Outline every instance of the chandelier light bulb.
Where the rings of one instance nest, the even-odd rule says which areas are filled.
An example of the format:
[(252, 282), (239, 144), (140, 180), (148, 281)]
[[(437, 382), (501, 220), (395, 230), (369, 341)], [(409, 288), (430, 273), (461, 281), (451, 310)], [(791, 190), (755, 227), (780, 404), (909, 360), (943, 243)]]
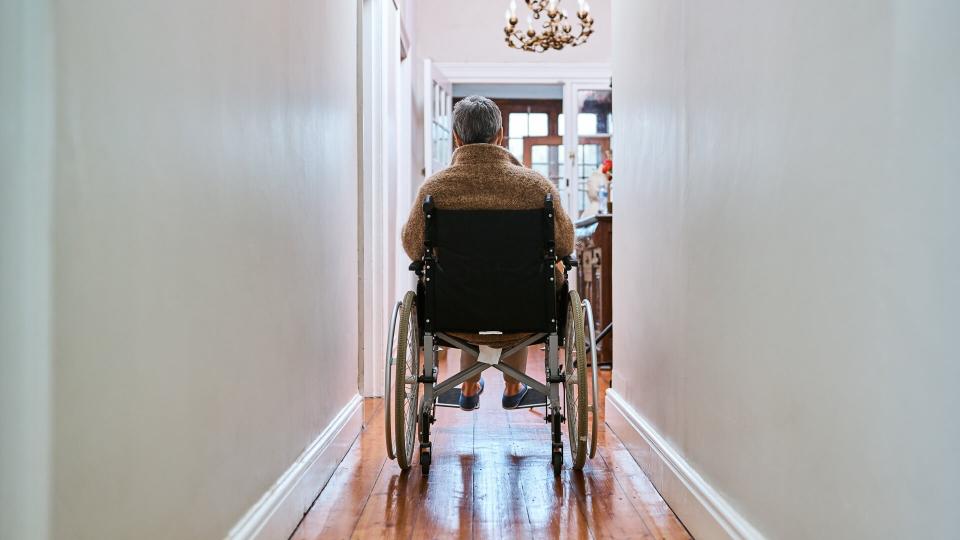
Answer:
[(511, 16), (509, 8), (508, 10), (505, 10), (505, 18), (508, 23), (511, 17)]
[(584, 1), (583, 4), (583, 11), (588, 12), (590, 11), (590, 7), (588, 2)]
[(511, 0), (510, 5), (510, 12), (512, 17), (516, 17), (516, 8), (517, 8), (515, 0)]
[(528, 29), (532, 29), (533, 25), (532, 15), (528, 15), (527, 18), (527, 23)]

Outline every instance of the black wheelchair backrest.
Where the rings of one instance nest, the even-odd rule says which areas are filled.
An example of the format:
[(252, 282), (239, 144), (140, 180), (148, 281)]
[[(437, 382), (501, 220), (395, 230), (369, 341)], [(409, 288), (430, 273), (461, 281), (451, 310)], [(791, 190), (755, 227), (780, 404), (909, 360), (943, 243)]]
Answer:
[(548, 194), (543, 208), (526, 210), (444, 210), (435, 208), (429, 196), (424, 202), (426, 227), (423, 283), (425, 295), (420, 307), (424, 310), (425, 330), (435, 332), (550, 332), (556, 329), (556, 297), (554, 277), (554, 243), (553, 200)]

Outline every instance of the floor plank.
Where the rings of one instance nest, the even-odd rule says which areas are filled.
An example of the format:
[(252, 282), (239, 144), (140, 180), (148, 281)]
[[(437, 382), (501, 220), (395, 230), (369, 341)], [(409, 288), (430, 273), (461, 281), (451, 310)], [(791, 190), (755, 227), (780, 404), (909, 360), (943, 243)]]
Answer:
[[(384, 414), (382, 399), (367, 399), (364, 404), (365, 429), (293, 535), (295, 540), (365, 538), (404, 539), (594, 538), (687, 539), (691, 538), (615, 435), (606, 431), (601, 419), (599, 454), (581, 471), (571, 471), (569, 454), (561, 479), (554, 479), (550, 463), (550, 434), (542, 410), (504, 411), (499, 404), (503, 383), (498, 371), (484, 372), (486, 386), (479, 409), (469, 414), (455, 409), (438, 409), (436, 422), (432, 427), (434, 455), (429, 478), (421, 476), (419, 465), (402, 474), (395, 461), (387, 459), (383, 438)], [(527, 372), (536, 379), (543, 380), (543, 353), (532, 347)], [(441, 361), (441, 378), (449, 375), (456, 366), (457, 352), (450, 354), (453, 365)], [(602, 390), (610, 386), (610, 371), (602, 371), (599, 378)]]

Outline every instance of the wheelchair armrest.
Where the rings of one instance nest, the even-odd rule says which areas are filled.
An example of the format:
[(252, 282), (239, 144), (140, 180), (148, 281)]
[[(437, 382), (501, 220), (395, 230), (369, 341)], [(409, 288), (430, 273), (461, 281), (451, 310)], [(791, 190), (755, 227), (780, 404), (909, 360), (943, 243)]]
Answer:
[(424, 263), (422, 260), (412, 261), (408, 268), (408, 270), (415, 272), (417, 276), (421, 276), (424, 265)]
[(579, 266), (579, 262), (573, 254), (562, 257), (562, 262), (566, 270), (570, 270), (572, 268)]

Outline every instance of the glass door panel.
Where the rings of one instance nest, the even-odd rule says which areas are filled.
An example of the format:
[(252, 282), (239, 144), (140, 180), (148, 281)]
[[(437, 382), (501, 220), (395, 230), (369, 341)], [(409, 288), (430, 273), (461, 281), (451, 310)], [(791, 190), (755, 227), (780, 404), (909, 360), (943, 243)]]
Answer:
[(564, 169), (562, 137), (556, 136), (543, 136), (539, 137), (523, 137), (523, 164), (541, 173), (555, 185), (561, 193), (561, 198), (566, 190)]
[(426, 93), (423, 110), (424, 114), (424, 174), (428, 177), (449, 165), (453, 149), (452, 134), (452, 85), (433, 65), (431, 59), (424, 59), (424, 66), (425, 75), (424, 86)]
[[(609, 177), (602, 172), (603, 163), (607, 160), (612, 160), (611, 147), (612, 125), (612, 91), (608, 89), (582, 89), (577, 92), (578, 107), (577, 122), (577, 140), (574, 203), (578, 217), (583, 217), (596, 212), (607, 213), (607, 206), (603, 204), (605, 195), (609, 196)], [(595, 185), (591, 188), (591, 177)]]

